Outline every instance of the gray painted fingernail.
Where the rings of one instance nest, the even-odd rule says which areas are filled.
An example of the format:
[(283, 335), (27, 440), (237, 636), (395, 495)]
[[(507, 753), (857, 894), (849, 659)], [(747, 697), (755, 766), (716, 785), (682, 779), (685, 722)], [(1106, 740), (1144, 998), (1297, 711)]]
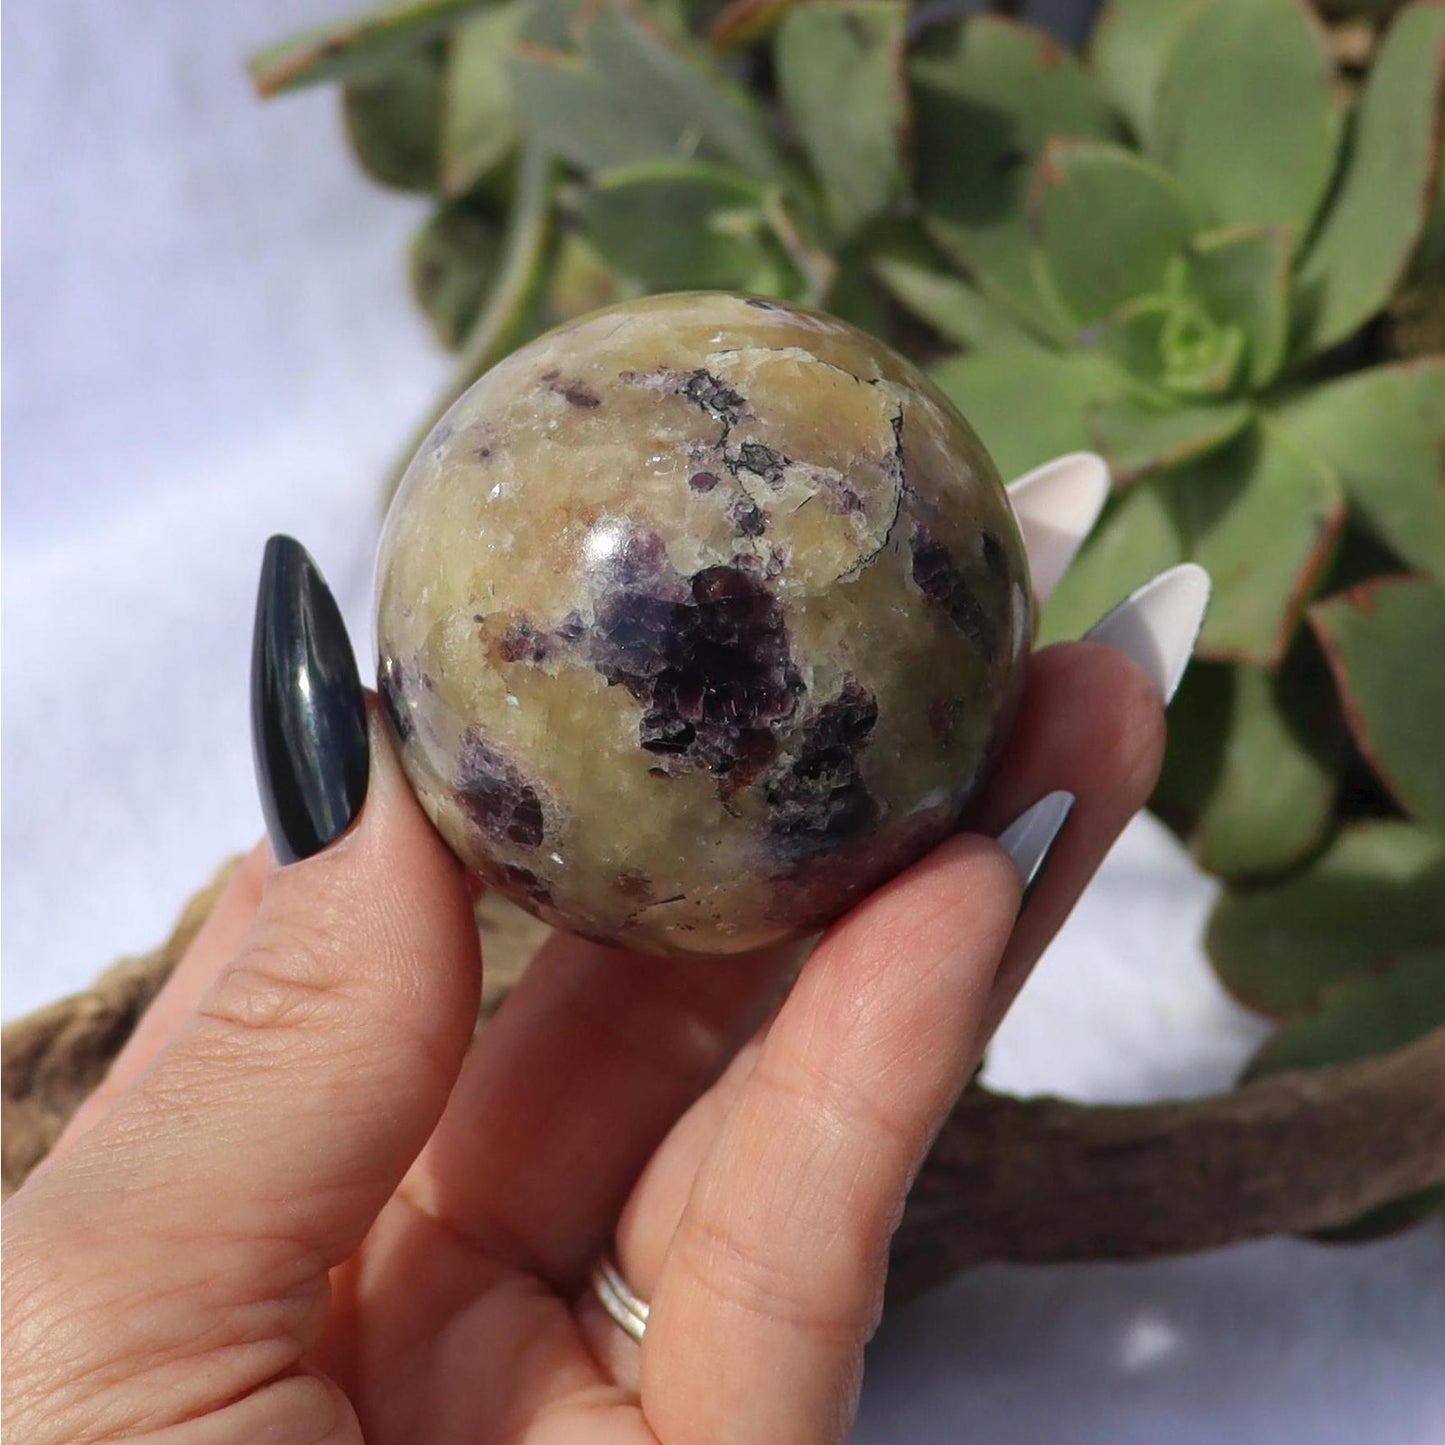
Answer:
[(1050, 793), (1023, 813), (998, 835), (997, 841), (1007, 852), (1019, 871), (1025, 890), (1033, 884), (1040, 872), (1075, 803), (1075, 794), (1061, 790)]
[(1079, 452), (1062, 456), (1027, 473), (1009, 486), (1008, 494), (1025, 543), (1035, 592), (1040, 604), (1052, 593), (1097, 520), (1110, 490), (1110, 476), (1104, 460), (1095, 454)]
[(1085, 640), (1104, 643), (1127, 654), (1146, 672), (1163, 702), (1168, 705), (1178, 687), (1194, 651), (1209, 603), (1212, 585), (1208, 573), (1195, 563), (1184, 563), (1167, 570), (1140, 587), (1085, 634)]

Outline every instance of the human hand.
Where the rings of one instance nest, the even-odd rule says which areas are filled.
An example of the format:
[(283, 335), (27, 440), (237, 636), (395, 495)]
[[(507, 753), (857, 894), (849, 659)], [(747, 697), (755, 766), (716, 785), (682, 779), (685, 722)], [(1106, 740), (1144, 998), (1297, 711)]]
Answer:
[[(310, 731), (292, 694), (261, 709), (262, 728), (291, 719), (271, 745), (270, 825), (283, 867), (262, 844), (238, 871), (183, 962), (59, 1147), (5, 1209), (6, 1437), (17, 1445), (137, 1436), (170, 1445), (266, 1439), (290, 1445), (408, 1442), (835, 1442), (846, 1436), (882, 1295), (888, 1244), (910, 1181), (1001, 1015), (1119, 831), (1150, 794), (1162, 751), (1162, 707), (1187, 660), (1204, 602), (1199, 576), (1178, 570), (1105, 620), (1095, 641), (1049, 648), (1032, 659), (1022, 709), (1007, 748), (963, 831), (863, 902), (822, 937), (780, 1007), (777, 995), (798, 957), (787, 949), (716, 961), (630, 955), (558, 934), (472, 1048), (481, 969), (466, 880), (406, 786), (373, 701), (364, 704), (334, 605), (297, 550), (279, 552), (289, 584), (271, 593), (271, 620), (304, 602), (305, 628), (262, 624), (277, 675), (311, 684)], [(1041, 590), (1052, 582), (1098, 508), (1066, 462), (1016, 494)], [(623, 1274), (652, 1305), (641, 1348), (620, 1331), (586, 1288), (589, 1267), (614, 1244)], [(1020, 913), (1022, 881), (1058, 840)], [(286, 758), (302, 764), (289, 786), (279, 779)]]

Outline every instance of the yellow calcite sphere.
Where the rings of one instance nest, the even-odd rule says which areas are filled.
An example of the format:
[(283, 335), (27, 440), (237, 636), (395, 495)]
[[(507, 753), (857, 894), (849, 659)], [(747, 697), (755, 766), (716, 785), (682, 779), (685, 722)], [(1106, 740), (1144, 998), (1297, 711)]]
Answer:
[(967, 422), (914, 367), (849, 324), (792, 305), (727, 293), (685, 293), (629, 302), (552, 331), (496, 365), (453, 406), (412, 461), (387, 521), (378, 566), (379, 681), (407, 774), (435, 825), (469, 869), (547, 921), (601, 940), (651, 951), (723, 955), (818, 930), (953, 829), (999, 741), (1018, 695), (1031, 631), (1031, 595), (1023, 544), (995, 467)]

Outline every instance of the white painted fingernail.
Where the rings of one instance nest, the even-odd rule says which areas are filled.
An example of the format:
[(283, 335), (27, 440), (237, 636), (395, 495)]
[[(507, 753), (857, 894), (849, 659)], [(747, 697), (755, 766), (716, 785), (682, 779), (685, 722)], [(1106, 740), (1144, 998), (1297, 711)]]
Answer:
[(1034, 588), (1040, 604), (1054, 590), (1098, 518), (1110, 490), (1110, 476), (1104, 460), (1095, 454), (1082, 452), (1062, 456), (1027, 473), (1009, 486), (1008, 493), (1026, 545)]
[(1066, 791), (1056, 791), (1047, 795), (1021, 815), (998, 835), (997, 841), (1009, 855), (1019, 872), (1026, 891), (1035, 881), (1075, 803), (1075, 795)]
[(1085, 640), (1105, 643), (1129, 655), (1149, 676), (1167, 706), (1178, 687), (1194, 651), (1210, 599), (1212, 584), (1208, 573), (1195, 563), (1183, 563), (1155, 576), (1112, 610), (1085, 635)]

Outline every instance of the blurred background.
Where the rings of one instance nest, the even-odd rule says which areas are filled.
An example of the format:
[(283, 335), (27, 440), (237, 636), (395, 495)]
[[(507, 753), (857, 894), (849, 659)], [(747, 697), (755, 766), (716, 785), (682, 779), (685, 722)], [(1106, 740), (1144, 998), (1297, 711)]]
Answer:
[[(262, 829), (251, 772), (246, 690), (254, 577), (266, 535), (290, 531), (312, 550), (338, 592), (363, 659), (370, 651), (369, 595), (381, 473), (451, 368), (408, 298), (401, 255), (424, 207), (367, 183), (346, 155), (336, 94), (311, 90), (263, 107), (252, 98), (241, 61), (257, 44), (346, 10), (345, 0), (256, 0), (216, 7), (165, 0), (9, 0), (3, 18), (3, 673), (4, 1015), (9, 1019), (83, 986), (120, 954), (149, 948), (168, 932), (185, 897)], [(1445, 1438), (1445, 1233), (1438, 1223), (1383, 1243), (1342, 1250), (1283, 1240), (1160, 1265), (982, 1269), (888, 1321), (873, 1351), (857, 1439), (866, 1442), (1290, 1442), (1425, 1445)], [(1193, 1095), (1229, 1085), (1264, 1031), (1223, 997), (1196, 945), (1214, 889), (1152, 818), (1133, 826), (1040, 970), (992, 1053), (988, 1078), (1003, 1087), (1117, 1101)], [(1022, 7), (1076, 36), (1087, 4)]]

